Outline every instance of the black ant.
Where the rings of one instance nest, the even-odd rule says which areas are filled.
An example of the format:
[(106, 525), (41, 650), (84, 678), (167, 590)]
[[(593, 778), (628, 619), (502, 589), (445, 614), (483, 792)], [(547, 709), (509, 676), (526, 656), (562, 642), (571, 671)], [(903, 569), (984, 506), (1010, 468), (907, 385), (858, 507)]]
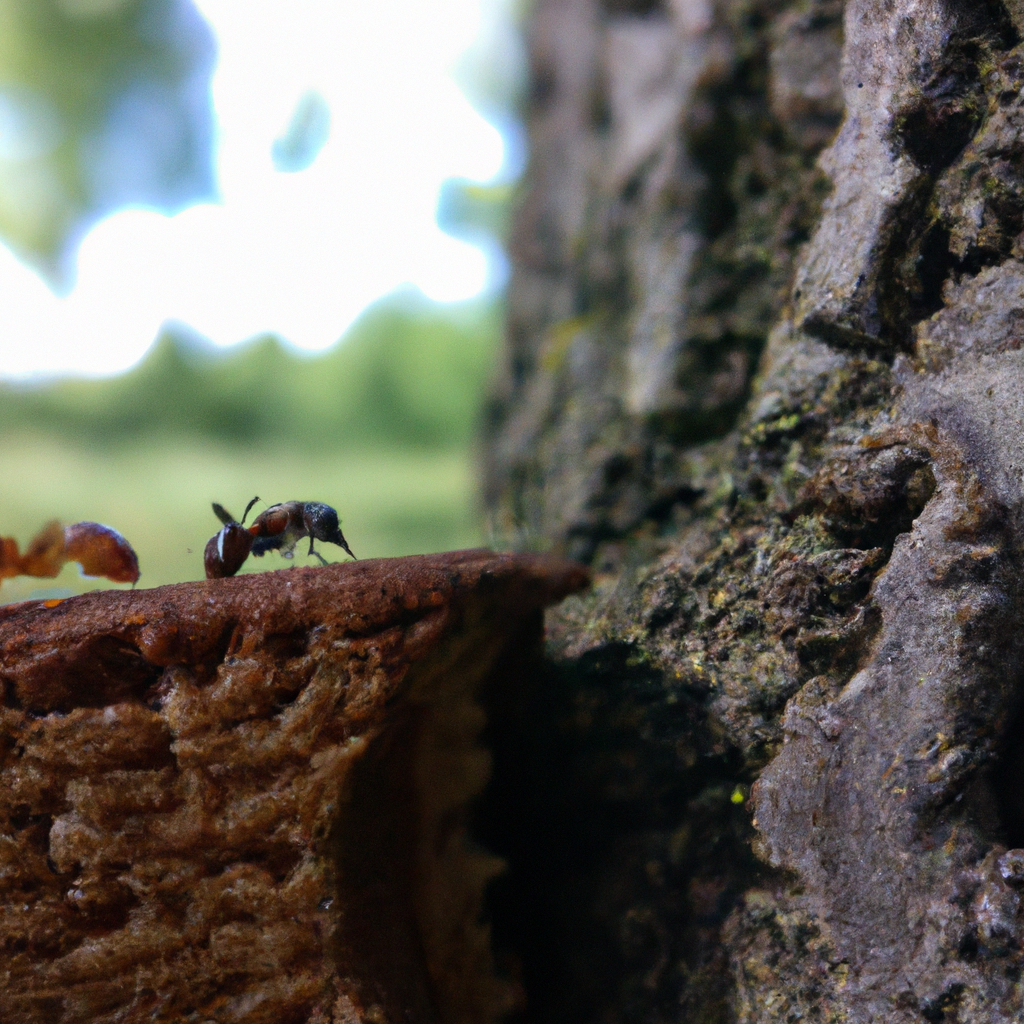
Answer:
[(352, 557), (356, 558), (342, 534), (337, 513), (332, 507), (320, 502), (289, 502), (272, 506), (260, 514), (247, 529), (243, 522), (259, 497), (250, 500), (240, 523), (218, 503), (213, 504), (213, 511), (225, 525), (208, 543), (204, 555), (204, 562), (208, 579), (235, 575), (250, 553), (259, 557), (271, 550), (280, 550), (283, 557), (292, 558), (297, 541), (309, 536), (309, 554), (317, 558), (323, 566), (329, 563), (313, 547), (315, 540), (337, 544)]
[(292, 501), (272, 506), (260, 514), (249, 528), (254, 537), (251, 553), (259, 557), (271, 550), (280, 550), (283, 557), (291, 558), (298, 540), (309, 536), (309, 555), (317, 558), (323, 566), (329, 564), (314, 548), (314, 540), (336, 544), (354, 559), (357, 558), (349, 547), (342, 533), (338, 515), (335, 509), (321, 502), (306, 502)]

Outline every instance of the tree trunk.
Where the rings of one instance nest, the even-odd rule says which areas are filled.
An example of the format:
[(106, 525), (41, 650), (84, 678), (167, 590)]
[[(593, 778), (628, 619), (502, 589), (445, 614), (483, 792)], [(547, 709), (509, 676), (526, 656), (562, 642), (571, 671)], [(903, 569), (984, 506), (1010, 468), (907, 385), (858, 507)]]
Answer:
[[(1013, 0), (671, 0), (539, 0), (531, 19), (530, 168), (514, 232), (506, 366), (492, 406), (487, 453), (487, 500), (495, 534), (523, 547), (551, 547), (592, 563), (598, 584), (549, 618), (551, 674), (494, 749), (499, 780), (525, 744), (533, 759), (492, 838), (514, 865), (495, 893), (496, 941), (521, 948), (531, 1022), (1020, 1021), (1024, 959), (1024, 739), (1020, 692), (1024, 462), (1024, 47), (1024, 3)], [(530, 925), (514, 909), (530, 903)]]

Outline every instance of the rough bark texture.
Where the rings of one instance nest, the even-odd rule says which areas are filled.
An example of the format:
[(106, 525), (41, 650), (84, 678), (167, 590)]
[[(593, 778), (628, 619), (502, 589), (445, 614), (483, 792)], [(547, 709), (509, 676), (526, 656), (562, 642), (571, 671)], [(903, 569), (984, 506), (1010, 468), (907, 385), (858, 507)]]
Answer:
[(300, 569), (134, 592), (100, 592), (61, 602), (33, 602), (0, 608), (0, 1019), (6, 1024), (132, 1024), (143, 1021), (290, 1024), (385, 1024), (404, 1021), (482, 1024), (499, 1016), (516, 992), (495, 976), (480, 911), (483, 887), (502, 865), (466, 842), (467, 803), (486, 785), (490, 759), (477, 740), (484, 719), (477, 697), (519, 684), (540, 656), (541, 608), (587, 582), (579, 565), (478, 551)]
[[(507, 360), (488, 429), (487, 498), (495, 531), (524, 546), (552, 547), (589, 560), (600, 575), (595, 592), (550, 614), (551, 698), (525, 730), (558, 767), (522, 819), (545, 824), (495, 892), (496, 932), (523, 947), (531, 1022), (1017, 1021), (1024, 1015), (1024, 872), (1024, 745), (1021, 711), (1024, 501), (1024, 6), (1005, 0), (539, 0), (531, 19), (530, 169), (514, 235)], [(540, 899), (539, 929), (525, 940), (509, 908), (529, 890)]]

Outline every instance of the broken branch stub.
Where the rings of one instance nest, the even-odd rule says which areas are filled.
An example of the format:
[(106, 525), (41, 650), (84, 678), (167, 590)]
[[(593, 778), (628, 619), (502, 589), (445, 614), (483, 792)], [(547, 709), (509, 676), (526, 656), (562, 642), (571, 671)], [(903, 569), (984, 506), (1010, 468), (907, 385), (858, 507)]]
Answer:
[(490, 1021), (506, 1010), (516, 991), (494, 974), (481, 910), (484, 885), (502, 865), (467, 842), (467, 807), (489, 778), (489, 757), (477, 741), (484, 717), (475, 697), (540, 640), (543, 607), (587, 585), (587, 571), (567, 561), (472, 551), (293, 570), (129, 592), (97, 592), (58, 603), (32, 602), (0, 609), (0, 974), (0, 1017), (4, 1022), (203, 1021), (289, 1022)]

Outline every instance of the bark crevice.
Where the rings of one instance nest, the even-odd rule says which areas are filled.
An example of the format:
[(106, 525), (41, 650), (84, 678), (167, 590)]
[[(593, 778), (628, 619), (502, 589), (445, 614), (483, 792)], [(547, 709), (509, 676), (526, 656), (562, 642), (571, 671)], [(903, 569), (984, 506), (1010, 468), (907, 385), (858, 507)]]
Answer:
[[(646, 67), (623, 69), (621, 28), (587, 0), (546, 0), (536, 11), (534, 52), (569, 53), (562, 36), (576, 34), (574, 82), (596, 67), (610, 100), (604, 135), (551, 136), (555, 111), (564, 130), (577, 101), (568, 84), (531, 117), (532, 164), (518, 226), (510, 304), (510, 360), (526, 372), (498, 390), (488, 460), (488, 500), (497, 533), (526, 544), (562, 548), (592, 560), (599, 585), (549, 617), (549, 652), (560, 673), (564, 709), (533, 728), (567, 732), (577, 751), (613, 723), (641, 777), (674, 734), (674, 774), (727, 763), (739, 801), (750, 795), (761, 868), (741, 855), (746, 838), (723, 812), (720, 837), (673, 876), (667, 836), (686, 828), (692, 810), (678, 803), (650, 837), (628, 816), (606, 822), (598, 844), (607, 876), (623, 879), (616, 900), (595, 891), (579, 898), (608, 909), (600, 939), (618, 958), (602, 962), (603, 1020), (1011, 1021), (1020, 1018), (1024, 936), (1015, 869), (1024, 818), (1016, 793), (1021, 775), (1020, 551), (1024, 542), (1024, 407), (1019, 396), (1024, 342), (1024, 58), (1020, 4), (863, 0), (835, 3), (682, 2), (645, 21), (646, 47), (629, 50)], [(705, 940), (653, 975), (660, 953), (628, 959), (628, 924), (641, 910), (652, 934), (683, 935), (679, 906), (706, 923)], [(675, 91), (675, 129), (644, 125), (634, 83), (651, 81), (669, 52), (691, 75), (655, 79)], [(643, 855), (644, 870), (674, 880), (657, 899), (626, 882)], [(542, 237), (563, 248), (539, 280), (529, 246)], [(713, 874), (727, 897), (703, 918), (699, 881)], [(610, 776), (596, 771), (595, 807), (618, 798)], [(569, 300), (584, 277), (588, 306), (582, 320)], [(625, 152), (636, 157), (618, 188), (607, 189)], [(571, 178), (576, 193), (571, 209), (553, 202)], [(644, 692), (643, 728), (635, 728), (634, 694)]]

